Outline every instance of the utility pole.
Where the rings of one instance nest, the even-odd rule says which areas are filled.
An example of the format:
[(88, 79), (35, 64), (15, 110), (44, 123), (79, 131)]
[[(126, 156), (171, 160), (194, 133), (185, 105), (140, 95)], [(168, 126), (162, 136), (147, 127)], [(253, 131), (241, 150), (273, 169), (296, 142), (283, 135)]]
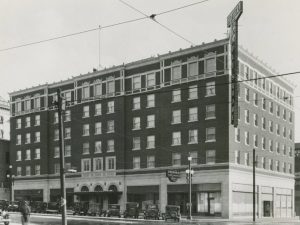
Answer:
[(60, 158), (60, 172), (61, 198), (60, 204), (61, 208), (62, 218), (62, 225), (67, 225), (66, 212), (66, 199), (65, 180), (64, 161), (64, 133), (63, 128), (64, 130), (63, 122), (63, 118), (62, 110), (64, 110), (62, 104), (62, 98), (60, 89), (58, 89), (57, 92), (57, 101), (56, 103), (58, 111), (58, 118), (59, 122), (58, 127), (59, 125), (59, 138)]
[(255, 149), (253, 149), (253, 222), (255, 222), (256, 216), (256, 181), (255, 172), (256, 162), (256, 158)]
[(188, 160), (189, 164), (188, 165), (188, 170), (187, 168), (186, 172), (188, 176), (189, 193), (189, 204), (188, 211), (189, 209), (187, 219), (192, 220), (191, 212), (192, 210), (192, 176), (193, 170), (192, 172), (191, 165), (192, 157), (190, 156), (188, 156)]

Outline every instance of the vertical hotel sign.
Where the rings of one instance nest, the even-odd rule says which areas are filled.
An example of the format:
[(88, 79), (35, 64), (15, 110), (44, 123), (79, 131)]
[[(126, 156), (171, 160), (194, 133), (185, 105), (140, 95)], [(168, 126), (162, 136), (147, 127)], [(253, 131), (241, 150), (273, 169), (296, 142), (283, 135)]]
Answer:
[(232, 11), (227, 18), (227, 26), (230, 30), (229, 34), (230, 40), (229, 38), (231, 52), (230, 50), (231, 58), (231, 90), (232, 88), (231, 97), (231, 124), (235, 127), (239, 126), (238, 125), (238, 93), (239, 89), (238, 76), (239, 72), (238, 55), (238, 21), (243, 11), (243, 3), (241, 0)]

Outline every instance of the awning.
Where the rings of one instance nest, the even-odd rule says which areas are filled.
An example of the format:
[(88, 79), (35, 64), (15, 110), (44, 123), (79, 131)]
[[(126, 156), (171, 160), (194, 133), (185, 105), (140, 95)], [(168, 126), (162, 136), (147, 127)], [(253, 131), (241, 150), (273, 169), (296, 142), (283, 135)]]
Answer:
[(123, 193), (119, 191), (115, 192), (109, 191), (102, 191), (100, 192), (75, 192), (72, 194), (77, 195), (120, 195)]

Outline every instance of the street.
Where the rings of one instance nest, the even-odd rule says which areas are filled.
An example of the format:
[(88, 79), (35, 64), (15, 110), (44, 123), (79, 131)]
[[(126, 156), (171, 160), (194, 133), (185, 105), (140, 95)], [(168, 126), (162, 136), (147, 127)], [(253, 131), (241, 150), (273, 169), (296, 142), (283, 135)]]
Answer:
[[(166, 224), (166, 222), (161, 220), (159, 221), (155, 221), (133, 220), (127, 220), (115, 218), (104, 218), (106, 219), (101, 218), (81, 217), (72, 216), (68, 218), (68, 225), (90, 225), (103, 224), (107, 225), (136, 224)], [(202, 221), (189, 221), (183, 220), (179, 223), (167, 222), (169, 224), (190, 224), (213, 225), (251, 225), (255, 224), (270, 225), (278, 224), (278, 225), (282, 224), (289, 225), (299, 225), (300, 221), (259, 221), (255, 223), (246, 221), (222, 221), (218, 219), (205, 219)], [(30, 225), (61, 225), (61, 218), (57, 216), (47, 215), (32, 215), (30, 221)], [(20, 225), (21, 221), (20, 214), (11, 214), (11, 221), (10, 225)]]

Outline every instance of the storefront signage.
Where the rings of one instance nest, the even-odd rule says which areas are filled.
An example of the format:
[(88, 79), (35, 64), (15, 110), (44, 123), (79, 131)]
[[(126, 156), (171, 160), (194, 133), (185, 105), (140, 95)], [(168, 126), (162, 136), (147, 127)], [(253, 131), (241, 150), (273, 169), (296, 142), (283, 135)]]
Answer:
[(231, 25), (237, 21), (241, 15), (243, 11), (243, 3), (241, 0), (232, 11), (227, 18), (227, 27), (231, 27)]
[(176, 182), (180, 177), (180, 171), (178, 170), (167, 170), (166, 172), (166, 176), (167, 176), (170, 182)]
[(98, 172), (82, 173), (81, 176), (84, 177), (103, 177), (116, 176), (116, 172), (114, 171), (100, 171), (102, 172)]

